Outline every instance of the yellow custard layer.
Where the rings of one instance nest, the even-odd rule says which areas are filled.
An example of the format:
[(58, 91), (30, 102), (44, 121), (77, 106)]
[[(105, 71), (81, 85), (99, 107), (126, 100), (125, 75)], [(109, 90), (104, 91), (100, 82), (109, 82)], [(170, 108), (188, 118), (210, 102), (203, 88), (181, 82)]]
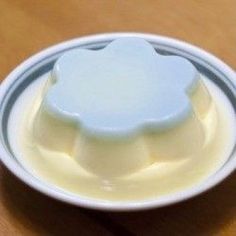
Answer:
[(40, 78), (26, 89), (17, 101), (13, 108), (10, 118), (8, 130), (10, 139), (10, 143), (16, 156), (25, 168), (31, 173), (49, 184), (66, 191), (88, 197), (106, 200), (123, 201), (138, 200), (161, 197), (161, 196), (184, 190), (198, 184), (214, 173), (227, 159), (233, 147), (235, 140), (235, 135), (234, 112), (229, 102), (220, 89), (206, 78), (203, 79), (206, 86), (212, 98), (215, 108), (211, 113), (217, 113), (217, 126), (214, 125), (214, 114), (210, 114), (212, 119), (205, 117), (204, 121), (204, 125), (210, 136), (212, 133), (211, 142), (206, 145), (201, 152), (192, 158), (189, 155), (188, 158), (164, 159), (133, 173), (119, 177), (108, 176), (104, 177), (90, 173), (81, 167), (77, 161), (70, 156), (61, 152), (56, 152), (50, 151), (37, 144), (32, 134), (32, 129), (35, 119), (35, 115), (40, 105), (40, 95), (43, 91), (48, 75), (48, 73)]

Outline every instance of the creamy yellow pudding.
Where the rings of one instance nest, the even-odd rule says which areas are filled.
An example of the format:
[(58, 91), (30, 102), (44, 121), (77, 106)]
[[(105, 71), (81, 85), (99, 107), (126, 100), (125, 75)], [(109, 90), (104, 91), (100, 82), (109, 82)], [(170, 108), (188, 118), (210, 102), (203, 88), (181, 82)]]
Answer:
[[(235, 139), (234, 113), (230, 103), (222, 91), (213, 83), (198, 72), (188, 61), (175, 57), (159, 57), (156, 65), (156, 54), (148, 45), (138, 48), (143, 51), (140, 55), (134, 54), (132, 50), (127, 50), (125, 56), (130, 60), (120, 60), (118, 66), (123, 65), (117, 70), (112, 70), (117, 76), (110, 80), (111, 74), (106, 78), (102, 69), (88, 75), (88, 69), (82, 75), (70, 72), (76, 69), (71, 66), (74, 62), (65, 58), (55, 64), (53, 72), (46, 74), (34, 82), (24, 91), (16, 102), (11, 113), (8, 127), (9, 137), (14, 153), (25, 168), (35, 176), (49, 184), (68, 192), (88, 197), (106, 200), (123, 201), (147, 199), (160, 197), (195, 186), (210, 177), (227, 159), (232, 150)], [(108, 64), (111, 59), (116, 57), (113, 43), (113, 49), (110, 45), (108, 56), (102, 59)], [(64, 78), (73, 81), (81, 77), (76, 86), (62, 83)], [(134, 73), (131, 69), (133, 65), (144, 65)], [(146, 61), (151, 53), (149, 64), (143, 63), (143, 53)], [(69, 61), (69, 69), (64, 71), (64, 65)], [(70, 91), (70, 100), (66, 99), (66, 91)], [(123, 49), (127, 42), (119, 41)], [(110, 68), (118, 68), (114, 61)], [(179, 83), (174, 82), (168, 80), (178, 78)], [(57, 83), (63, 84), (62, 88), (55, 87)], [(91, 74), (101, 78), (98, 82)], [(88, 52), (83, 52), (86, 60)], [(154, 84), (158, 75), (158, 85)], [(123, 80), (126, 74), (132, 75)], [(119, 50), (119, 56), (125, 57)], [(100, 55), (95, 63), (100, 62)], [(66, 103), (74, 100), (79, 102)], [(122, 70), (127, 73), (119, 74)], [(167, 70), (160, 69), (167, 66)], [(56, 94), (50, 94), (52, 90)]]

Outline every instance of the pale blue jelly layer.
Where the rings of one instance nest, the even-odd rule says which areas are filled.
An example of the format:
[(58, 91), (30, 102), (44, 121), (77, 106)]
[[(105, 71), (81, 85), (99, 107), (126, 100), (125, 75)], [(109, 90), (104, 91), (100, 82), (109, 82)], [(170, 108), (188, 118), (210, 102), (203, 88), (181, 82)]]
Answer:
[(130, 136), (148, 130), (157, 131), (171, 128), (184, 121), (192, 114), (192, 106), (188, 96), (193, 92), (197, 85), (199, 80), (199, 73), (189, 61), (181, 57), (175, 56), (164, 56), (157, 53), (150, 43), (140, 38), (127, 37), (115, 40), (103, 49), (97, 50), (75, 49), (65, 53), (55, 64), (52, 75), (52, 86), (50, 86), (43, 101), (44, 108), (51, 114), (67, 122), (72, 122), (79, 126), (83, 133), (97, 137), (108, 137), (112, 138)]

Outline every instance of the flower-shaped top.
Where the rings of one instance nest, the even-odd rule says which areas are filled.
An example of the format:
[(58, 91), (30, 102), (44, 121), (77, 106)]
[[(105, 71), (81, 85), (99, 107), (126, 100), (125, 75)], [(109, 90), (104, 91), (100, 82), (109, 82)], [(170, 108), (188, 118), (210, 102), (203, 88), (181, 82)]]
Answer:
[(127, 37), (118, 39), (112, 42), (103, 49), (99, 50), (75, 49), (65, 53), (55, 64), (52, 75), (55, 83), (49, 89), (44, 100), (44, 103), (49, 111), (65, 120), (75, 122), (85, 133), (99, 137), (122, 137), (151, 129), (153, 131), (166, 129), (184, 121), (191, 114), (192, 106), (188, 96), (194, 90), (199, 78), (198, 72), (192, 64), (184, 58), (176, 56), (164, 56), (157, 53), (151, 44), (140, 38)]

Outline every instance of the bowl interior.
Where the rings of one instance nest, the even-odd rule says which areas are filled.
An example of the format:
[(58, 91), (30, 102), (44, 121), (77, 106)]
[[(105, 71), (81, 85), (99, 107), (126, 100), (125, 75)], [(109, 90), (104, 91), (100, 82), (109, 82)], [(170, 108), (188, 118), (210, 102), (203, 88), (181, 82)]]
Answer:
[[(178, 194), (169, 198), (156, 200), (151, 200), (147, 202), (118, 203), (110, 204), (101, 201), (90, 199), (84, 199), (77, 196), (69, 196), (70, 194), (59, 191), (48, 186), (34, 176), (27, 172), (15, 156), (10, 145), (8, 135), (8, 121), (11, 110), (15, 102), (27, 86), (42, 75), (50, 71), (58, 57), (66, 51), (76, 48), (84, 48), (96, 50), (103, 48), (105, 46), (119, 35), (115, 36), (99, 38), (94, 37), (93, 40), (74, 40), (63, 45), (64, 46), (58, 45), (51, 50), (49, 49), (37, 56), (20, 66), (16, 72), (11, 74), (9, 81), (1, 92), (0, 118), (1, 140), (1, 145), (4, 150), (3, 161), (8, 167), (8, 159), (13, 160), (16, 164), (14, 168), (20, 168), (21, 173), (20, 177), (25, 174), (27, 175), (23, 180), (35, 188), (58, 199), (78, 205), (94, 208), (120, 210), (137, 209), (161, 206), (176, 202), (184, 199), (183, 194)], [(173, 46), (173, 44), (164, 43), (156, 37), (156, 41), (152, 38), (146, 38), (155, 48), (158, 53), (165, 55), (177, 55), (182, 56), (190, 60), (202, 74), (206, 76), (220, 87), (228, 97), (236, 114), (236, 88), (231, 78), (210, 61), (204, 59), (204, 55), (200, 57), (187, 47), (184, 51), (183, 47)], [(214, 177), (219, 172), (233, 159), (235, 159), (235, 154), (236, 146), (234, 146), (233, 152), (226, 163), (212, 176), (209, 177), (209, 179)], [(205, 188), (190, 192), (186, 189), (185, 198), (195, 195), (206, 189), (212, 187), (208, 184)], [(33, 184), (37, 181), (37, 186)], [(44, 186), (43, 188), (37, 187), (38, 186)], [(27, 180), (31, 177), (31, 181)], [(14, 172), (11, 167), (10, 170)], [(55, 193), (50, 193), (52, 191)]]

